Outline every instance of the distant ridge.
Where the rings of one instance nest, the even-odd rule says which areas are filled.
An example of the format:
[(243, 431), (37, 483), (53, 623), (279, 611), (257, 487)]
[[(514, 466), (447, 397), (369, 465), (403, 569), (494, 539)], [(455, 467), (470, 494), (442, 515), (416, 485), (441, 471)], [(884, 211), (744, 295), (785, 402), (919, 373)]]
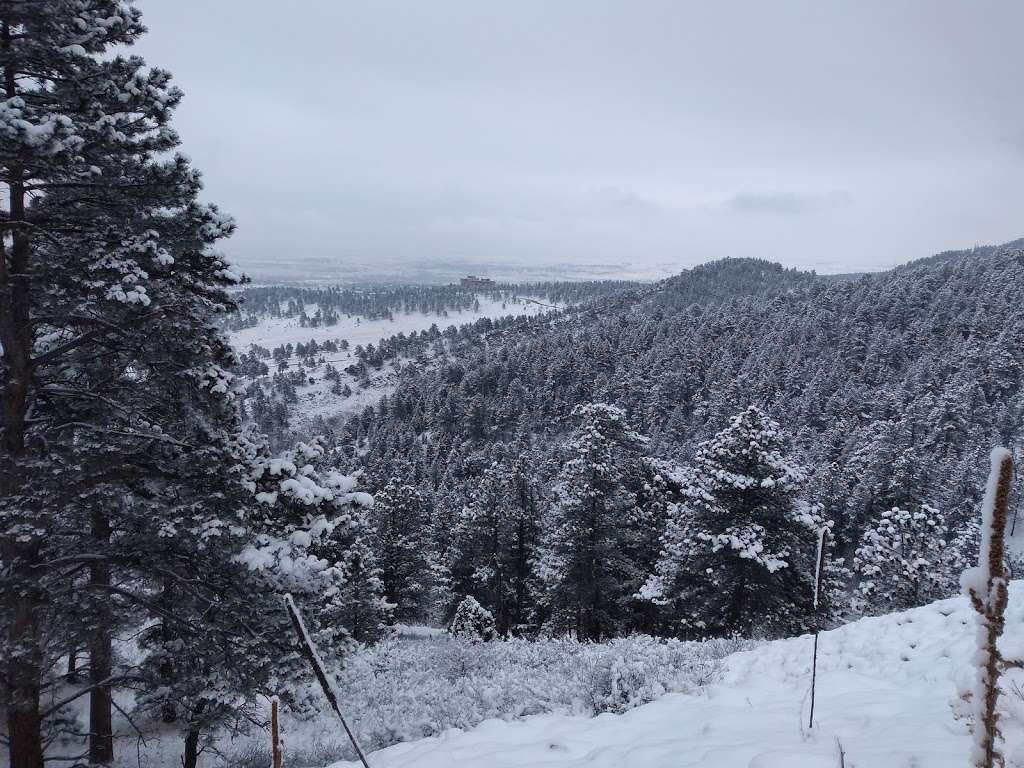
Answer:
[(902, 269), (912, 267), (935, 265), (946, 263), (966, 257), (984, 258), (1005, 250), (1024, 249), (1024, 238), (1020, 238), (1003, 244), (978, 246), (968, 249), (944, 251), (931, 256), (918, 259), (896, 267), (893, 269)]

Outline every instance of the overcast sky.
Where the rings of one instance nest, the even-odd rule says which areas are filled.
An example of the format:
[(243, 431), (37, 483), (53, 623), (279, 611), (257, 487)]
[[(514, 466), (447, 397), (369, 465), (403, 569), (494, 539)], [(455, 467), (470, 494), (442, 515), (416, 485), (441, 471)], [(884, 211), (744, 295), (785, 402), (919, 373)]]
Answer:
[(138, 47), (149, 63), (170, 69), (187, 95), (176, 120), (184, 147), (205, 175), (207, 196), (236, 217), (240, 230), (224, 250), (256, 276), (282, 261), (339, 266), (429, 261), (612, 264), (633, 270), (670, 271), (722, 256), (759, 256), (825, 272), (879, 269), (946, 249), (1006, 241), (1024, 234), (1024, 1), (898, 2), (723, 2), (559, 0), (360, 0), (138, 0), (150, 32)]

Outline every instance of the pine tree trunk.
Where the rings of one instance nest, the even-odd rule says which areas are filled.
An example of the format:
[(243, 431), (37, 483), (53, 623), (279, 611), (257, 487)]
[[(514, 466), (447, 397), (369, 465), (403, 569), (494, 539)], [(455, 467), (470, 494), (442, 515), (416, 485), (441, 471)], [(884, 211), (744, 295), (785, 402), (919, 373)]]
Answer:
[(8, 723), (10, 758), (10, 768), (43, 768), (44, 764), (42, 747), (38, 701), (39, 692), (37, 685), (34, 690), (22, 684), (13, 694), (35, 696), (34, 706), (19, 707), (16, 699), (10, 703), (8, 714)]
[(78, 648), (72, 648), (68, 655), (67, 671), (66, 672), (65, 678), (67, 682), (73, 684), (77, 683), (79, 679), (77, 666), (78, 658)]
[[(161, 720), (168, 725), (177, 721), (177, 710), (173, 700), (166, 700), (161, 706)], [(170, 612), (173, 605), (173, 593), (169, 581), (165, 580), (159, 599), (160, 605), (165, 611)], [(159, 673), (162, 679), (168, 684), (173, 681), (174, 673), (173, 663), (166, 655), (159, 668)], [(165, 618), (161, 631), (166, 642), (172, 639)]]
[(518, 626), (526, 623), (525, 608), (528, 573), (526, 525), (525, 521), (521, 516), (517, 528), (517, 539), (515, 585), (515, 599), (511, 623)]
[[(585, 567), (584, 582), (580, 587), (582, 588), (584, 605), (584, 617), (581, 638), (598, 642), (601, 638), (601, 625), (598, 613), (602, 599), (601, 580), (599, 572), (600, 566), (597, 555), (599, 535), (598, 528), (601, 511), (598, 507), (598, 502), (594, 498), (589, 505), (589, 527), (584, 558)], [(592, 478), (591, 486), (597, 485)]]
[[(10, 233), (10, 250), (4, 237), (0, 237), (0, 340), (7, 369), (2, 401), (4, 429), (0, 446), (0, 496), (13, 497), (20, 492), (23, 481), (19, 464), (25, 453), (26, 416), (32, 380), (32, 324), (30, 312), (28, 268), (30, 252), (29, 230), (23, 226), (9, 226), (3, 235)], [(39, 703), (42, 675), (42, 657), (39, 620), (40, 598), (30, 588), (15, 596), (11, 625), (7, 630), (10, 653), (7, 663), (7, 720), (11, 768), (44, 768)], [(24, 169), (19, 162), (6, 161), (5, 166), (9, 200), (8, 223), (24, 223), (26, 218)], [(25, 565), (37, 559), (37, 547), (8, 539), (3, 544), (3, 561), (14, 564), (27, 585), (39, 576), (30, 572)], [(4, 69), (4, 89), (9, 99), (18, 96), (17, 77), (12, 50), (11, 19), (0, 19), (0, 42), (8, 62)]]
[(197, 768), (198, 762), (198, 748), (200, 733), (198, 728), (192, 727), (186, 733), (184, 753), (182, 760), (183, 768)]
[[(96, 686), (111, 676), (113, 669), (113, 660), (111, 634), (112, 614), (109, 591), (102, 587), (110, 587), (111, 577), (109, 563), (105, 560), (94, 562), (90, 567), (90, 587), (100, 587), (92, 590), (96, 598), (95, 628), (89, 643), (89, 681), (94, 687), (90, 694), (89, 735), (89, 759), (91, 764), (108, 764), (113, 762), (112, 707), (112, 690), (110, 685)], [(100, 547), (108, 541), (111, 533), (109, 520), (104, 512), (96, 509), (93, 514), (92, 533)]]
[[(15, 597), (11, 624), (7, 631), (7, 641), (10, 654), (6, 660), (7, 666), (7, 736), (9, 740), (10, 768), (43, 768), (43, 750), (42, 721), (39, 710), (39, 701), (42, 685), (43, 654), (40, 644), (39, 610), (43, 604), (34, 590), (24, 590)], [(27, 551), (12, 545), (4, 548), (4, 559), (13, 554), (10, 560), (23, 559), (37, 560), (36, 551)], [(22, 573), (22, 580), (30, 583), (31, 573)]]
[(504, 597), (504, 590), (503, 571), (500, 556), (500, 533), (496, 510), (492, 517), (491, 557), (494, 570), (493, 595), (493, 604), (496, 622), (496, 631), (501, 638), (507, 636), (509, 627), (508, 609)]
[(40, 708), (42, 654), (39, 646), (38, 603), (33, 594), (18, 598), (12, 623), (8, 631), (8, 638), (12, 652), (7, 662), (7, 675), (9, 682), (9, 700), (7, 704), (7, 721), (10, 757), (10, 768), (44, 768)]
[(206, 709), (206, 704), (203, 700), (199, 700), (196, 705), (189, 723), (184, 745), (184, 753), (182, 757), (182, 764), (183, 768), (197, 768), (198, 763), (199, 749), (199, 741), (201, 733), (200, 722), (199, 718)]

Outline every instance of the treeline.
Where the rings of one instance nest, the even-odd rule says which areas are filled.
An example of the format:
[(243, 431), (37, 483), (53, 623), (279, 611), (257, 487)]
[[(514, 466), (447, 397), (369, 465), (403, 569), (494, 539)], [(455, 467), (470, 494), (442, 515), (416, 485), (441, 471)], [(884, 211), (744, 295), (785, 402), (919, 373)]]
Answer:
[(650, 439), (633, 429), (622, 409), (605, 403), (589, 403), (573, 408), (571, 431), (555, 440), (518, 439), (460, 457), (441, 469), (436, 484), (414, 485), (409, 464), (400, 474), (370, 478), (376, 490), (371, 526), (385, 593), (398, 621), (473, 624), (482, 640), (495, 635), (527, 637), (570, 635), (596, 640), (638, 632), (691, 639), (740, 636), (776, 637), (807, 630), (817, 621), (909, 607), (953, 594), (963, 568), (977, 557), (978, 527), (974, 519), (953, 526), (928, 503), (895, 505), (866, 526), (849, 557), (830, 544), (823, 603), (816, 611), (812, 598), (817, 541), (822, 529), (838, 530), (823, 504), (812, 501), (811, 469), (796, 462), (781, 426), (754, 405), (731, 417), (721, 431), (697, 445), (689, 464), (652, 455)]
[(517, 304), (525, 300), (539, 301), (552, 305), (574, 304), (636, 287), (637, 283), (626, 281), (602, 281), (555, 282), (499, 283), (484, 289), (464, 288), (458, 285), (359, 286), (351, 287), (340, 286), (310, 287), (284, 285), (249, 287), (242, 289), (237, 299), (238, 309), (226, 318), (225, 322), (230, 330), (256, 326), (262, 317), (297, 318), (303, 327), (332, 327), (343, 317), (357, 316), (371, 320), (394, 318), (395, 313), (417, 313), (447, 317), (452, 312), (466, 312), (479, 305), (480, 294), (494, 302)]

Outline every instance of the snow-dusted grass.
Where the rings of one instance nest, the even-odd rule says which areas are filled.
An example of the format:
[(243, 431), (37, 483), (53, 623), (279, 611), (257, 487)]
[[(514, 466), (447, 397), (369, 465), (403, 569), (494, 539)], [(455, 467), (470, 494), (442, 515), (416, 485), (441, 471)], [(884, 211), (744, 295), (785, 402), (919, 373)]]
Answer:
[[(491, 719), (511, 720), (539, 714), (554, 713), (589, 717), (604, 712), (624, 712), (672, 692), (695, 693), (721, 674), (721, 659), (730, 652), (749, 644), (734, 642), (685, 643), (638, 636), (599, 644), (560, 639), (532, 642), (511, 640), (476, 644), (423, 633), (387, 640), (356, 655), (336, 678), (344, 712), (365, 751), (445, 733), (451, 729), (469, 729)], [(282, 727), (290, 766), (354, 757), (336, 722), (325, 715), (305, 723), (285, 716)], [(236, 746), (234, 764), (255, 767), (264, 762), (264, 743)]]
[[(812, 636), (770, 642), (721, 661), (723, 672), (695, 694), (669, 693), (654, 702), (619, 714), (605, 713), (591, 719), (558, 712), (511, 722), (489, 720), (469, 731), (452, 731), (416, 741), (406, 741), (368, 756), (374, 768), (517, 768), (524, 766), (614, 768), (836, 768), (841, 744), (847, 768), (965, 768), (972, 745), (960, 695), (973, 672), (969, 662), (975, 650), (975, 617), (965, 598), (954, 598), (900, 613), (865, 619), (820, 635), (815, 729), (806, 729)], [(1008, 768), (1024, 767), (1024, 697), (1016, 693), (1024, 683), (1024, 670), (1012, 670), (1004, 677), (1005, 689), (1000, 705)], [(1002, 649), (1008, 658), (1019, 658), (1024, 646), (1024, 580), (1010, 584), (1010, 604)]]

